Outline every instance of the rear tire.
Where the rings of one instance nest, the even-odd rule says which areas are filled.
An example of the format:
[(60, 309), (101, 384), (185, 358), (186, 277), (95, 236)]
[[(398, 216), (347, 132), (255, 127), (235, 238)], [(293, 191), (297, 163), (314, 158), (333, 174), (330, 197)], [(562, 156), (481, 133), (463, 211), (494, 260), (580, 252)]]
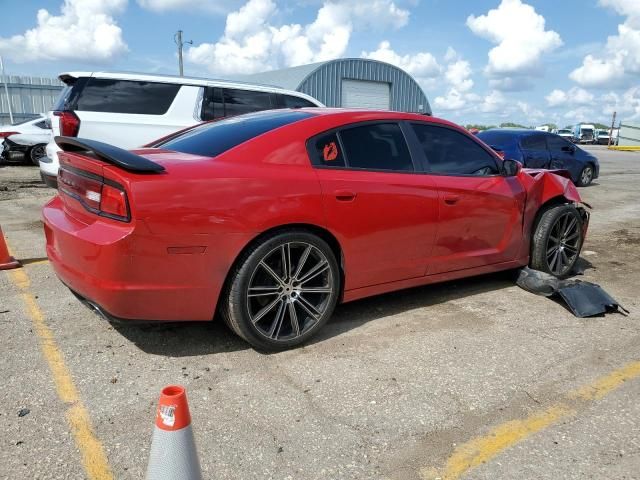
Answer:
[(39, 166), (39, 159), (46, 155), (46, 144), (39, 144), (30, 148), (28, 152), (28, 157), (35, 166)]
[(268, 236), (249, 248), (244, 252), (231, 273), (221, 300), (221, 313), (229, 327), (239, 336), (259, 350), (272, 351), (284, 350), (302, 344), (314, 335), (330, 318), (337, 302), (340, 290), (340, 273), (334, 253), (324, 240), (308, 232), (296, 230), (288, 230)]
[(589, 164), (582, 169), (578, 179), (577, 186), (581, 187), (585, 187), (591, 184), (594, 176), (594, 169), (593, 165)]
[(579, 257), (583, 242), (583, 223), (581, 215), (572, 204), (554, 205), (543, 211), (536, 226), (532, 241), (532, 248), (530, 266), (534, 269), (545, 272), (560, 278), (564, 278), (570, 274)]

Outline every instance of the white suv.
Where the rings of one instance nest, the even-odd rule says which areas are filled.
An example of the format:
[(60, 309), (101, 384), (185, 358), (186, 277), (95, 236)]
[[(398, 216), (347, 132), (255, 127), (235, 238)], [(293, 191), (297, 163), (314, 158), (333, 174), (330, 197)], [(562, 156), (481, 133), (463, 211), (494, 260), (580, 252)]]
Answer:
[[(314, 98), (301, 93), (268, 86), (198, 78), (129, 73), (83, 72), (70, 72), (58, 76), (66, 85), (49, 115), (54, 136), (70, 136), (97, 140), (127, 149), (139, 147), (176, 131), (203, 121), (212, 120), (262, 110), (284, 108), (324, 107)], [(40, 160), (41, 176), (47, 185), (56, 188), (59, 164), (57, 156), (59, 149), (55, 141), (51, 141), (46, 148), (47, 156)]]

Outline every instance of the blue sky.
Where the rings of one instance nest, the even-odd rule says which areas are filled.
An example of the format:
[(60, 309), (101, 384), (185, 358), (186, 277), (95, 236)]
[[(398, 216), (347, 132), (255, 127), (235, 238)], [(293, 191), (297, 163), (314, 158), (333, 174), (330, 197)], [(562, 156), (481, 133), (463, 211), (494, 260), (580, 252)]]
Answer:
[(640, 119), (640, 0), (474, 0), (304, 0), (297, 2), (272, 0), (3, 0), (3, 27), (0, 33), (0, 53), (4, 56), (7, 73), (50, 76), (69, 70), (127, 70), (175, 74), (178, 65), (172, 36), (178, 28), (185, 31), (185, 40), (194, 40), (185, 53), (185, 74), (227, 78), (240, 74), (339, 57), (368, 57), (393, 63), (409, 71), (424, 88), (435, 114), (459, 122), (499, 123), (509, 120), (531, 125), (552, 121), (562, 125), (588, 120), (607, 123), (614, 109), (625, 119)]

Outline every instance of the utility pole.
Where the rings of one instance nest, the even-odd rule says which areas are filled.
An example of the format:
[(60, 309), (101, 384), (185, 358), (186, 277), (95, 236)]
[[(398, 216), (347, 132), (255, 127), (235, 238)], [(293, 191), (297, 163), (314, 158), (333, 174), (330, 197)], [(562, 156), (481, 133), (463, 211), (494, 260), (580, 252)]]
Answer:
[(179, 76), (184, 76), (183, 67), (183, 48), (185, 44), (193, 44), (192, 41), (183, 42), (182, 37), (183, 31), (179, 30), (174, 36), (174, 40), (178, 48), (179, 72)]
[(0, 68), (2, 76), (4, 87), (5, 93), (7, 100), (8, 111), (10, 120), (10, 123), (13, 124), (14, 122), (12, 110), (11, 98), (10, 98), (8, 89), (7, 80), (6, 78), (2, 56), (0, 56)]
[(613, 130), (614, 128), (616, 116), (617, 112), (615, 111), (614, 110), (613, 115), (612, 122), (610, 132), (609, 130), (609, 134), (608, 147), (611, 146)]

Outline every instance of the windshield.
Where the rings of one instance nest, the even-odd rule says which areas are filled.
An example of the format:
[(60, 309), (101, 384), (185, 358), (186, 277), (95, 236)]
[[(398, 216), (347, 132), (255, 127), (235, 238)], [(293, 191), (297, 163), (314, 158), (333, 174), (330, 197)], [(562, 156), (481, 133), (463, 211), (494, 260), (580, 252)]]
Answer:
[(223, 120), (203, 124), (154, 146), (159, 148), (197, 155), (214, 157), (238, 145), (267, 132), (288, 124), (296, 122), (314, 116), (309, 113), (301, 111), (281, 110), (275, 111), (264, 111), (238, 116)]

